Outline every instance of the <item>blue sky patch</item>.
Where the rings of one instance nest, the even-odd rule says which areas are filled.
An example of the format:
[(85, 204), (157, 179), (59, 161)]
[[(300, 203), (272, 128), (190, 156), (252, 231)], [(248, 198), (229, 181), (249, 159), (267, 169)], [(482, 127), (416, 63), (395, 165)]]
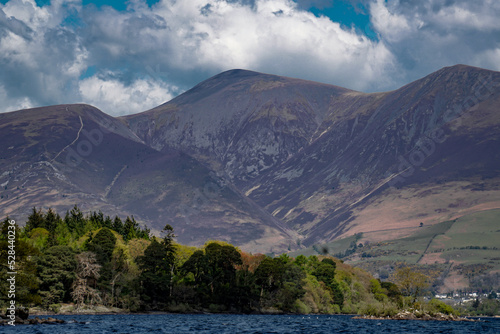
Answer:
[(308, 10), (317, 16), (327, 16), (331, 21), (340, 23), (343, 26), (349, 28), (354, 27), (357, 32), (365, 35), (372, 40), (378, 40), (377, 35), (373, 30), (370, 21), (368, 10), (362, 3), (353, 4), (350, 2), (341, 0), (331, 1), (330, 5), (315, 7), (313, 2), (313, 6)]
[(80, 80), (94, 76), (97, 72), (97, 67), (95, 66), (89, 66), (84, 73), (80, 76)]
[[(119, 11), (123, 11), (127, 9), (127, 6), (129, 1), (111, 0), (105, 0), (95, 1), (83, 0), (82, 3), (84, 5), (93, 4), (99, 8), (103, 6), (109, 6)], [(159, 2), (159, 0), (145, 0), (145, 1), (150, 7), (155, 4)]]

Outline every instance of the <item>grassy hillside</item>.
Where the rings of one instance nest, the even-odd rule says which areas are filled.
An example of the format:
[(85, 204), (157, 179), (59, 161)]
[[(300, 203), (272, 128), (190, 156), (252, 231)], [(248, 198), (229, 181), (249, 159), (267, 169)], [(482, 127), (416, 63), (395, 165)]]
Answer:
[[(435, 225), (419, 227), (411, 236), (402, 238), (370, 243), (373, 233), (365, 233), (338, 240), (328, 244), (318, 245), (302, 250), (294, 252), (290, 255), (332, 254), (341, 258), (346, 262), (364, 268), (373, 274), (384, 279), (389, 278), (394, 270), (405, 263), (422, 269), (435, 279), (434, 288), (439, 291), (448, 291), (458, 289), (476, 289), (487, 288), (483, 281), (500, 270), (500, 210), (496, 209), (474, 213), (451, 221), (446, 221)], [(496, 288), (500, 286), (499, 281), (490, 288)]]

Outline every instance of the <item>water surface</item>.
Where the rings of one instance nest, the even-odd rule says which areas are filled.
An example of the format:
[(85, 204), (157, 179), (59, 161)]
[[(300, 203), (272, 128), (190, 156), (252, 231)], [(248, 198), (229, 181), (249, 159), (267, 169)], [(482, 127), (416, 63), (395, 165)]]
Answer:
[(305, 333), (309, 334), (318, 333), (462, 333), (500, 333), (500, 319), (485, 318), (480, 322), (413, 321), (409, 320), (360, 320), (344, 315), (314, 315), (309, 316), (297, 315), (185, 315), (170, 314), (140, 315), (89, 315), (57, 316), (57, 318), (69, 321), (73, 319), (78, 322), (55, 325), (32, 325), (0, 326), (0, 333), (72, 334), (123, 333), (137, 334), (146, 333), (214, 333), (218, 334), (251, 333)]

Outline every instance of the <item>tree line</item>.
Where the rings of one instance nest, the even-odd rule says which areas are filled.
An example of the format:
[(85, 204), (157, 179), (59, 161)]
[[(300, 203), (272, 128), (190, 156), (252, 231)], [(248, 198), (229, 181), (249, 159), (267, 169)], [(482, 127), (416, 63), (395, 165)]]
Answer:
[[(299, 313), (353, 313), (391, 315), (410, 302), (415, 304), (424, 284), (414, 287), (415, 276), (406, 271), (401, 284), (379, 281), (361, 269), (348, 266), (338, 259), (327, 256), (299, 256), (292, 258), (285, 254), (278, 257), (247, 253), (228, 243), (221, 241), (209, 241), (200, 248), (176, 244), (174, 230), (170, 225), (166, 225), (160, 237), (152, 236), (149, 229), (140, 226), (133, 217), (127, 217), (124, 222), (118, 217), (112, 219), (98, 211), (85, 215), (76, 206), (62, 218), (52, 209), (45, 211), (33, 208), (24, 228), (16, 226), (17, 303), (28, 306), (37, 306), (57, 312), (62, 303), (73, 303), (75, 310), (100, 305), (122, 308), (133, 312), (155, 310), (175, 312), (276, 312)], [(10, 222), (8, 218), (0, 224), (1, 233), (0, 240), (0, 304), (6, 305), (6, 277), (8, 270), (6, 263), (7, 240), (4, 231)], [(418, 275), (420, 282), (426, 278)]]

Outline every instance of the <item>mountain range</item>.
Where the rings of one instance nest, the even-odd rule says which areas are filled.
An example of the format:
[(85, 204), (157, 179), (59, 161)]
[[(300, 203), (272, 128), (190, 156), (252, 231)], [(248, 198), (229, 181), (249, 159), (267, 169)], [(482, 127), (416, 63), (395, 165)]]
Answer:
[(370, 233), (371, 242), (411, 235), (421, 226), (433, 225), (473, 213), (500, 208), (500, 73), (463, 65), (444, 68), (394, 91), (375, 93), (364, 93), (326, 84), (243, 70), (231, 70), (212, 77), (166, 103), (147, 111), (122, 117), (112, 117), (92, 106), (80, 104), (43, 107), (0, 114), (0, 215), (24, 221), (33, 207), (52, 208), (64, 212), (77, 204), (83, 211), (100, 210), (109, 215), (131, 215), (157, 232), (167, 223), (173, 226), (180, 242), (199, 246), (209, 239), (226, 240), (250, 252), (283, 252), (325, 243), (359, 233)]

